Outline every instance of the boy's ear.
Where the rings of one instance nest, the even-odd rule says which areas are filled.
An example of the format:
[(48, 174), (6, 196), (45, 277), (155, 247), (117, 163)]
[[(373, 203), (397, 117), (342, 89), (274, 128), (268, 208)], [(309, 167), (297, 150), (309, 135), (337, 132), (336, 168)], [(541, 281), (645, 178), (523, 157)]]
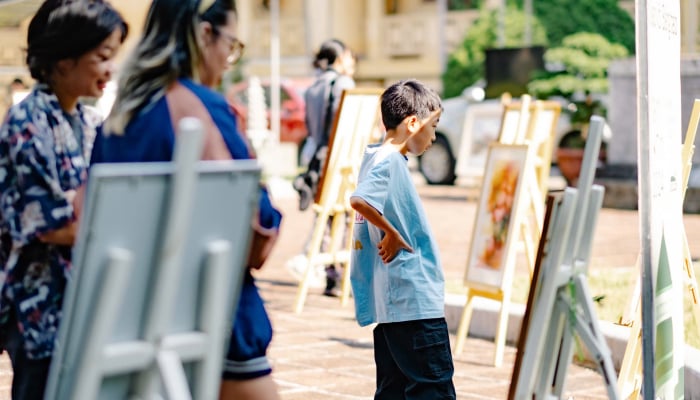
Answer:
[(408, 130), (412, 133), (418, 132), (420, 130), (421, 126), (420, 122), (421, 122), (417, 117), (416, 115), (412, 115), (406, 118), (406, 122)]

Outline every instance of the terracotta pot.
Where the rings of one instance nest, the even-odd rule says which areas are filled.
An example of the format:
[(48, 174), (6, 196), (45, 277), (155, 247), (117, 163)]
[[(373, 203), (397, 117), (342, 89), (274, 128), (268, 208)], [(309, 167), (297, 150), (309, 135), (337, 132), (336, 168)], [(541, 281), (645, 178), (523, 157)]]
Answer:
[(557, 165), (562, 175), (566, 179), (568, 186), (575, 186), (579, 175), (584, 153), (584, 148), (557, 148)]
[[(585, 149), (583, 148), (557, 148), (557, 165), (562, 175), (566, 179), (568, 186), (575, 186), (579, 177)], [(599, 153), (599, 160), (604, 163), (606, 159), (606, 151), (602, 148)]]

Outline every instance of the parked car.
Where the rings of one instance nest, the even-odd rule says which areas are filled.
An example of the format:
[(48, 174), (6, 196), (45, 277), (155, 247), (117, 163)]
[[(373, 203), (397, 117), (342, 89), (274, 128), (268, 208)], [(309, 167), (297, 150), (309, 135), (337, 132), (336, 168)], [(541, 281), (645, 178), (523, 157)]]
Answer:
[[(491, 99), (483, 100), (483, 92), (477, 87), (468, 87), (460, 96), (443, 100), (443, 111), (437, 129), (435, 142), (418, 160), (419, 170), (429, 184), (453, 184), (457, 176), (456, 168), (462, 143), (465, 121), (469, 113), (473, 113), (472, 117), (479, 122), (470, 125), (473, 129), (469, 134), (469, 157), (477, 157), (476, 163), (485, 163), (485, 152), (490, 142), (497, 140), (499, 131), (502, 112), (502, 106), (499, 99)], [(559, 118), (553, 148), (553, 152), (563, 136), (576, 129), (571, 126), (568, 115), (563, 109), (569, 105), (562, 100), (562, 111)], [(551, 161), (557, 161), (554, 154)], [(468, 160), (472, 163), (476, 160)]]
[[(280, 85), (280, 142), (289, 142), (300, 145), (307, 136), (307, 131), (305, 123), (305, 112), (304, 91), (313, 81), (302, 79), (297, 80), (283, 79)], [(226, 92), (225, 96), (236, 112), (241, 132), (245, 132), (247, 124), (248, 92), (248, 81), (244, 80), (230, 87)], [(269, 81), (262, 79), (261, 84), (263, 89), (266, 103), (268, 124), (269, 128), (271, 90)]]

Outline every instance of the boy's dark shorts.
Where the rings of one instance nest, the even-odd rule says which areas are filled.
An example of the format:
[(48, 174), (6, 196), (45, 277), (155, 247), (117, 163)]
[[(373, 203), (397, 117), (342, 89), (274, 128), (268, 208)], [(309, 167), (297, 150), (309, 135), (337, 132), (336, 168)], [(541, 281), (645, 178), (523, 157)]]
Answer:
[(245, 277), (230, 339), (230, 343), (223, 370), (223, 380), (247, 380), (269, 375), (271, 371), (271, 366), (266, 356), (266, 352), (272, 337), (272, 327), (260, 296), (251, 275), (247, 273)]
[(438, 318), (391, 323), (379, 323), (374, 330), (375, 361), (377, 368), (377, 388), (375, 399), (400, 399), (442, 400), (455, 399), (456, 395), (453, 381), (454, 367), (450, 347), (447, 325), (444, 318)]

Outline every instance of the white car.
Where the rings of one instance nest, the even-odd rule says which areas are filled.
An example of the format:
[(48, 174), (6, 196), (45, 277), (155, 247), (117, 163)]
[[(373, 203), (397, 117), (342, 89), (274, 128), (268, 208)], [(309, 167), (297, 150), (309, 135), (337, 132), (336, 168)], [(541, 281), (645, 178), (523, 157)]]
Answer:
[[(483, 89), (476, 87), (471, 87), (464, 90), (461, 96), (447, 99), (443, 101), (443, 111), (437, 129), (435, 142), (418, 160), (419, 170), (429, 184), (453, 184), (459, 172), (468, 169), (482, 169), (485, 164), (485, 155), (489, 144), (498, 139), (503, 109), (499, 99), (493, 99), (483, 100)], [(568, 113), (562, 112), (559, 118), (554, 146), (555, 150), (562, 136), (576, 129), (571, 126)], [(467, 150), (466, 160), (458, 160), (462, 146)], [(465, 132), (465, 126), (470, 126), (471, 132)], [(465, 124), (465, 119), (470, 119), (469, 123)], [(463, 140), (470, 141), (463, 144)], [(557, 159), (553, 156), (553, 162)], [(561, 103), (566, 106), (565, 102)]]

